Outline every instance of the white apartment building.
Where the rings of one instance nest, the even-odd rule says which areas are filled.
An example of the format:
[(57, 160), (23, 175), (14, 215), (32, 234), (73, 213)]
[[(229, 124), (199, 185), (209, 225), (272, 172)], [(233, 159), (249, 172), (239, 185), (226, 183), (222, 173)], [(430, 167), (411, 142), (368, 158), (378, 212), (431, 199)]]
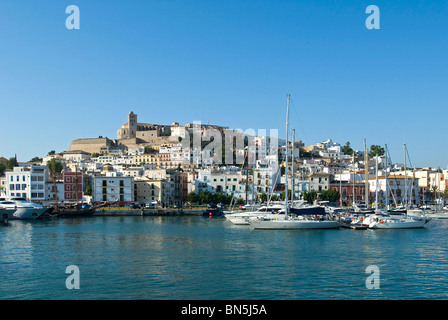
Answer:
[(281, 173), (278, 166), (278, 162), (277, 155), (271, 155), (256, 161), (255, 166), (253, 170), (254, 188), (256, 194), (260, 195), (264, 193), (268, 194), (272, 194), (273, 191), (281, 181), (280, 180), (280, 175)]
[(241, 171), (234, 172), (230, 171), (225, 171), (209, 169), (198, 170), (198, 176), (195, 181), (195, 191), (197, 194), (201, 191), (207, 190), (213, 193), (218, 192), (229, 194), (237, 192), (242, 192), (240, 183), (241, 177)]
[(41, 202), (46, 200), (46, 183), (48, 179), (48, 170), (46, 166), (36, 165), (25, 167), (14, 167), (12, 171), (6, 171), (5, 174), (6, 177), (5, 182), (5, 194), (8, 196), (12, 196), (21, 197), (34, 202)]
[(99, 177), (93, 177), (93, 185), (92, 194), (94, 202), (132, 202), (134, 199), (134, 177), (107, 177), (101, 176)]
[[(386, 203), (386, 186), (389, 193), (388, 200), (388, 204), (400, 204), (409, 203), (418, 204), (420, 197), (419, 189), (418, 184), (418, 179), (414, 179), (413, 177), (407, 177), (407, 178), (403, 175), (387, 175), (387, 185), (386, 182), (386, 177), (382, 175), (378, 177), (378, 186), (376, 183), (376, 177), (369, 177), (369, 189), (371, 194), (376, 194), (378, 189), (378, 203)], [(373, 201), (375, 201), (375, 197), (374, 195)]]
[(102, 164), (121, 165), (133, 165), (134, 163), (134, 156), (131, 155), (125, 156), (105, 155), (94, 158), (94, 162), (95, 161)]

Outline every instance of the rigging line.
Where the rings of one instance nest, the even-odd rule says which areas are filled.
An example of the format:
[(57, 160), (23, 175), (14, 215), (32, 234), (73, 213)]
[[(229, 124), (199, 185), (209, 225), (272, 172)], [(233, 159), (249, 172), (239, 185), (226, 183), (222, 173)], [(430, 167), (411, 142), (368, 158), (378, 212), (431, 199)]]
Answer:
[(410, 158), (409, 153), (406, 145), (406, 153), (410, 163), (410, 167), (412, 168), (413, 167), (412, 162)]
[(291, 97), (290, 102), (290, 106), (291, 104), (292, 108), (294, 111), (298, 121), (298, 123), (300, 127), (301, 132), (305, 138), (304, 141), (308, 141), (308, 138), (304, 129), (304, 127), (299, 116), (295, 107), (295, 105), (293, 100)]

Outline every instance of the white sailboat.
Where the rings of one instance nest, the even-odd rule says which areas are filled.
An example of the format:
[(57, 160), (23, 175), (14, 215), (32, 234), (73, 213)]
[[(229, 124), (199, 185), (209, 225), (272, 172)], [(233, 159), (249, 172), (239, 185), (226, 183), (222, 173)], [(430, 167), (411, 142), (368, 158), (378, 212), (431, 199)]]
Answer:
[(235, 213), (231, 213), (225, 214), (225, 218), (234, 224), (241, 225), (249, 225), (248, 218), (258, 217), (265, 216), (270, 218), (274, 218), (284, 215), (285, 211), (283, 205), (266, 205), (268, 206), (263, 206), (254, 211), (244, 211)]
[(423, 217), (409, 216), (405, 215), (401, 217), (397, 216), (394, 217), (390, 216), (383, 216), (379, 215), (378, 217), (372, 217), (368, 220), (370, 221), (369, 228), (374, 229), (406, 229), (419, 228), (423, 228), (430, 219)]
[(273, 218), (273, 217), (260, 216), (249, 218), (248, 221), (252, 228), (256, 229), (275, 230), (310, 229), (333, 229), (338, 228), (342, 225), (337, 221), (333, 221), (325, 218), (313, 218), (302, 216), (291, 217), (289, 214), (288, 197), (288, 144), (289, 108), (290, 95), (288, 93), (287, 98), (286, 125), (286, 156), (285, 177), (286, 175), (285, 184), (285, 202), (284, 209), (285, 213), (282, 220), (277, 217)]
[[(407, 210), (402, 214), (397, 211), (395, 215), (393, 211), (381, 212), (376, 204), (376, 209), (374, 214), (370, 214), (363, 219), (362, 223), (367, 226), (371, 229), (405, 229), (422, 228), (431, 220), (424, 216), (414, 215), (410, 215)], [(406, 198), (405, 203), (407, 209), (407, 193), (406, 188), (407, 183), (405, 183), (405, 192)], [(378, 199), (378, 181), (376, 184), (376, 198)], [(387, 183), (386, 185), (386, 194), (388, 194)], [(376, 165), (376, 170), (378, 170), (378, 162)], [(405, 153), (405, 165), (406, 163), (406, 151)], [(378, 161), (378, 156), (376, 160)], [(375, 202), (378, 203), (378, 200)], [(405, 167), (406, 170), (406, 164)]]

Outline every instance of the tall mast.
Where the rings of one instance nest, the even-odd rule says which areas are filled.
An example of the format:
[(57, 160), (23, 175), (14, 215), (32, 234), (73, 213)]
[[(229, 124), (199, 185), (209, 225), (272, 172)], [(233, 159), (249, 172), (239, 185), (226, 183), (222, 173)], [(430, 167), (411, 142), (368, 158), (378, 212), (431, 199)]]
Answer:
[(386, 210), (390, 209), (389, 208), (389, 199), (388, 182), (388, 156), (387, 143), (385, 146), (385, 162), (386, 160), (385, 167), (385, 191), (386, 189), (385, 200)]
[(294, 177), (294, 149), (295, 133), (295, 129), (292, 129), (292, 159), (291, 176), (292, 193), (291, 200), (291, 204), (292, 208), (294, 204), (294, 194), (295, 190)]
[(376, 182), (375, 183), (376, 186), (375, 191), (375, 211), (378, 211), (378, 191), (379, 193), (378, 187), (379, 189), (378, 182), (378, 154), (376, 154), (375, 158), (376, 158), (375, 175)]
[(369, 206), (369, 171), (368, 156), (366, 143), (366, 139), (364, 139), (365, 157), (365, 202), (367, 209)]
[(353, 173), (352, 190), (352, 206), (355, 210), (355, 153), (353, 150)]
[(406, 144), (404, 144), (404, 168), (405, 182), (405, 186), (404, 190), (405, 196), (405, 208), (407, 208), (407, 181), (406, 160)]
[(289, 144), (288, 137), (289, 115), (289, 110), (290, 94), (287, 94), (287, 103), (286, 122), (286, 156), (285, 175), (286, 179), (285, 180), (285, 220), (288, 220), (288, 142)]

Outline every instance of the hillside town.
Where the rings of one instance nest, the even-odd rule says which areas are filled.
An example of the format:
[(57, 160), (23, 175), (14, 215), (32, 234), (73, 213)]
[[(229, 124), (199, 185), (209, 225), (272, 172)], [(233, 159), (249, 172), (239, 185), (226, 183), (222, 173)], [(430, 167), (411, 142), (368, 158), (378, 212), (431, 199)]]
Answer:
[[(0, 192), (1, 196), (20, 197), (44, 205), (84, 203), (94, 204), (105, 203), (120, 205), (137, 204), (141, 206), (174, 207), (215, 202), (242, 204), (284, 199), (286, 178), (289, 197), (295, 200), (325, 201), (349, 207), (355, 203), (371, 206), (378, 200), (378, 205), (398, 206), (405, 204), (421, 205), (427, 203), (442, 203), (447, 195), (448, 170), (437, 168), (414, 168), (405, 163), (391, 163), (386, 148), (376, 145), (366, 146), (364, 150), (353, 150), (348, 142), (342, 144), (329, 140), (306, 146), (302, 141), (293, 139), (286, 149), (286, 142), (261, 130), (256, 134), (255, 130), (243, 132), (220, 126), (200, 123), (161, 125), (138, 122), (137, 115), (131, 111), (125, 124), (118, 128), (116, 140), (105, 137), (79, 139), (72, 141), (69, 148), (61, 153), (52, 150), (42, 157), (37, 156), (26, 162), (19, 162), (16, 157), (0, 157)], [(285, 174), (286, 158), (288, 158), (288, 178)]]

